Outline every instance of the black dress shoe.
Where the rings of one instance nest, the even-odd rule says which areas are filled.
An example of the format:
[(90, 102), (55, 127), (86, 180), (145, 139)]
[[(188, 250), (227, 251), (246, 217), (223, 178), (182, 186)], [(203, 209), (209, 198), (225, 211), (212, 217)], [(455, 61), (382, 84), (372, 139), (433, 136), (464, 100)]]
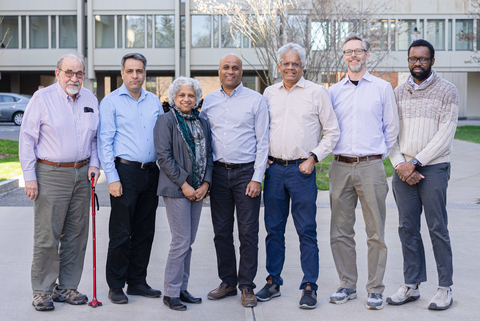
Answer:
[(199, 304), (202, 302), (202, 298), (193, 296), (186, 290), (181, 290), (180, 293), (180, 299), (182, 302), (195, 304)]
[(111, 301), (112, 303), (117, 304), (124, 304), (128, 303), (128, 299), (126, 295), (124, 293), (122, 288), (118, 288), (116, 289), (110, 289), (109, 292), (108, 297)]
[(127, 292), (127, 294), (132, 295), (140, 295), (146, 297), (152, 298), (156, 298), (161, 296), (161, 292), (162, 291), (153, 289), (147, 284), (140, 284), (136, 285), (128, 285)]
[(163, 300), (164, 304), (168, 306), (170, 309), (178, 311), (185, 311), (187, 308), (187, 306), (182, 303), (178, 297), (172, 297), (164, 296)]

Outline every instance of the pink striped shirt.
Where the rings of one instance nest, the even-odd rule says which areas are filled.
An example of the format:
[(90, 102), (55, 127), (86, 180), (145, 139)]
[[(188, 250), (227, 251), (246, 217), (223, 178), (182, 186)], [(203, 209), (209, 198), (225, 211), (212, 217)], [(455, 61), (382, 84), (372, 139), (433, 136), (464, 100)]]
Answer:
[(90, 165), (99, 168), (99, 162), (97, 154), (97, 143), (96, 132), (99, 118), (98, 101), (94, 94), (85, 88), (81, 88), (74, 101), (58, 83), (36, 92), (30, 100), (25, 111), (20, 132), (19, 143), (19, 155), (25, 181), (36, 180), (35, 165), (37, 158), (53, 162), (72, 162), (84, 160), (90, 157)]

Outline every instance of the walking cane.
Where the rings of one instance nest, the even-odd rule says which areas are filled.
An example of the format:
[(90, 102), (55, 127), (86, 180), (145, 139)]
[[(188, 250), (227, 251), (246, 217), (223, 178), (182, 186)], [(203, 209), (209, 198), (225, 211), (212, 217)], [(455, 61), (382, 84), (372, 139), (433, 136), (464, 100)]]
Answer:
[(91, 175), (92, 187), (92, 221), (93, 243), (93, 299), (90, 303), (89, 301), (89, 306), (93, 307), (102, 306), (102, 302), (98, 301), (96, 297), (96, 244), (95, 221), (95, 200), (97, 200), (97, 209), (99, 209), (98, 198), (95, 192), (95, 175), (92, 171)]

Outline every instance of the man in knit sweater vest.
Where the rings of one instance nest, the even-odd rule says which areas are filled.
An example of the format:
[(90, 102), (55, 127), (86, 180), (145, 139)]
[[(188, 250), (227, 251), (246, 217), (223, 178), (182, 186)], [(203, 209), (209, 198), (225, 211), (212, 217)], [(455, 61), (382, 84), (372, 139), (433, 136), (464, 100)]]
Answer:
[(455, 86), (437, 75), (431, 68), (435, 62), (433, 45), (424, 40), (417, 40), (412, 43), (408, 52), (408, 59), (411, 76), (407, 82), (397, 87), (394, 92), (397, 101), (400, 124), (400, 131), (398, 139), (389, 156), (395, 169), (392, 186), (399, 213), (399, 232), (404, 258), (404, 283), (394, 295), (386, 299), (389, 304), (398, 305), (417, 300), (420, 296), (418, 285), (427, 280), (424, 248), (420, 232), (422, 207), (423, 207), (433, 246), (439, 281), (439, 288), (427, 308), (435, 310), (444, 310), (449, 308), (453, 302), (451, 287), (453, 271), (452, 252), (447, 224), (446, 193), (450, 172), (449, 154), (452, 150), (452, 142), (456, 129), (458, 113), (458, 92)]

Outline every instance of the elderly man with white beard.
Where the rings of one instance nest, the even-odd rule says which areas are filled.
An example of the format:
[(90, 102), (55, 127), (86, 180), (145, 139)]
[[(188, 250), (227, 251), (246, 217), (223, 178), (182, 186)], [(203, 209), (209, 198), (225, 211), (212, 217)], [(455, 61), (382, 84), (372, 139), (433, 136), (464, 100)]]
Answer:
[(90, 174), (94, 172), (94, 184), (100, 175), (97, 148), (96, 128), (99, 120), (97, 99), (92, 92), (82, 87), (85, 67), (82, 59), (72, 54), (66, 54), (58, 60), (55, 75), (58, 82), (35, 93), (27, 106), (23, 119), (19, 140), (19, 155), (25, 181), (25, 194), (34, 202), (34, 244), (31, 277), (33, 293), (33, 306), (38, 311), (54, 310), (53, 302), (65, 302), (75, 305), (85, 304), (88, 300), (87, 296), (76, 291), (82, 274), (89, 227)]
[(386, 173), (382, 160), (388, 156), (396, 140), (399, 130), (397, 108), (392, 87), (388, 82), (373, 76), (367, 71), (366, 62), (369, 57), (369, 46), (368, 42), (354, 35), (349, 35), (343, 42), (343, 57), (348, 69), (347, 76), (329, 89), (333, 108), (337, 117), (341, 133), (339, 141), (333, 150), (334, 158), (329, 169), (331, 216), (331, 248), (340, 281), (340, 287), (330, 298), (330, 303), (341, 304), (357, 297), (356, 289), (357, 275), (355, 242), (354, 238), (355, 210), (359, 198), (361, 205), (366, 227), (368, 251), (368, 280), (366, 288), (368, 293), (367, 309), (377, 310), (382, 309), (384, 305), (382, 294), (384, 290), (383, 279), (386, 265), (387, 249), (384, 238), (386, 207), (385, 202), (388, 190), (386, 179)]

